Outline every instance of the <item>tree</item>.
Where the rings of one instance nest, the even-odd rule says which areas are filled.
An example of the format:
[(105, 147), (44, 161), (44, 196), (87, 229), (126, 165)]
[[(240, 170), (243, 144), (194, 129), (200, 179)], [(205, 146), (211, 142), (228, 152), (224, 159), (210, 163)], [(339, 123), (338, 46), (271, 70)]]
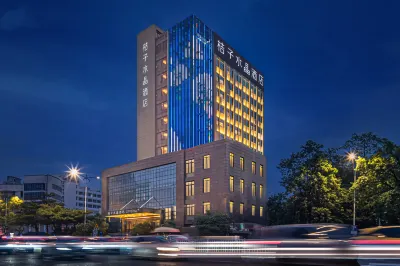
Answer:
[(198, 230), (200, 235), (229, 235), (231, 231), (231, 225), (233, 222), (230, 216), (222, 213), (213, 213), (209, 212), (205, 215), (195, 217), (195, 225)]
[(268, 198), (267, 205), (267, 213), (268, 225), (279, 225), (283, 224), (290, 223), (292, 219), (290, 218), (292, 218), (289, 211), (288, 213), (289, 208), (289, 204), (286, 193), (279, 193), (277, 194), (272, 195)]
[(20, 197), (14, 196), (9, 199), (5, 199), (5, 200), (0, 199), (0, 224), (1, 230), (5, 233), (6, 233), (10, 226), (15, 225), (16, 221), (17, 214), (23, 202), (24, 201), (19, 198)]
[(364, 226), (368, 226), (375, 225), (379, 223), (386, 225), (400, 224), (400, 203), (398, 199), (400, 198), (400, 147), (390, 142), (386, 142), (386, 144), (374, 155), (368, 158), (358, 158), (356, 166), (358, 176), (356, 181), (350, 190), (356, 190), (357, 210), (357, 220)]
[(278, 167), (282, 174), (282, 184), (286, 191), (289, 197), (286, 206), (287, 210), (293, 211), (293, 217), (292, 222), (299, 223), (322, 222), (342, 222), (345, 212), (342, 206), (345, 199), (346, 192), (341, 186), (341, 179), (337, 176), (338, 170), (327, 160), (329, 154), (323, 150), (323, 145), (308, 140), (299, 152), (292, 154), (290, 158), (282, 160)]
[(379, 137), (375, 134), (371, 132), (366, 133), (358, 134), (353, 134), (351, 138), (347, 141), (345, 143), (341, 148), (347, 151), (351, 151), (364, 158), (368, 158), (374, 155), (385, 146), (389, 142), (387, 139)]

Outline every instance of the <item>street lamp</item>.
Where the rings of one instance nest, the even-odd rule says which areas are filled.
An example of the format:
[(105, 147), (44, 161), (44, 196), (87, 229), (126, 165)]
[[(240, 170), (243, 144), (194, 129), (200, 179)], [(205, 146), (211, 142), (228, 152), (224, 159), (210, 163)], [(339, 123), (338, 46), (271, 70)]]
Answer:
[[(82, 170), (76, 166), (72, 166), (72, 164), (69, 168), (67, 165), (68, 170), (66, 172), (68, 177), (78, 183), (79, 179), (85, 180), (86, 181), (90, 181), (90, 179), (94, 179), (100, 180), (100, 178), (99, 176), (93, 177), (88, 176), (87, 174), (83, 175), (83, 173), (79, 171)], [(84, 204), (84, 225), (86, 228), (87, 212), (87, 191), (88, 187), (86, 186), (85, 185)]]
[[(347, 160), (352, 162), (353, 164), (354, 180), (353, 184), (355, 184), (356, 180), (356, 159), (357, 155), (353, 152), (351, 152), (347, 154)], [(353, 194), (353, 226), (355, 226), (356, 218), (356, 192), (354, 187)]]

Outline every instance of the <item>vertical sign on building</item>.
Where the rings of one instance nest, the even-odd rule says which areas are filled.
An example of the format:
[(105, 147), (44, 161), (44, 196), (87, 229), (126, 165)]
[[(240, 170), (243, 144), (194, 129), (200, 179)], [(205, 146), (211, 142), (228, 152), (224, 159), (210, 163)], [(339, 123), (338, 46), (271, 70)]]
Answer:
[(157, 27), (151, 26), (137, 35), (137, 116), (137, 160), (139, 160), (155, 156), (156, 134), (156, 108), (155, 104), (156, 100), (156, 94), (155, 84), (156, 80), (155, 53), (155, 45), (157, 34)]

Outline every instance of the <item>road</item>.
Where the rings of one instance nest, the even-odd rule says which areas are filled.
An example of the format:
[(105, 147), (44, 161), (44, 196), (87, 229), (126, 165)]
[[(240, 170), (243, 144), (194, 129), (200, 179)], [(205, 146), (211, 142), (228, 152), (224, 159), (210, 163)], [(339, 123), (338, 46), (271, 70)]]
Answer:
[[(44, 261), (36, 254), (19, 254), (17, 255), (0, 255), (0, 265), (33, 266), (48, 266), (52, 265), (67, 266), (100, 266), (104, 265), (117, 266), (133, 266), (131, 265), (140, 266), (187, 266), (202, 265), (206, 266), (218, 264), (225, 265), (239, 264), (244, 262), (239, 260), (237, 261), (224, 261), (223, 259), (219, 260), (207, 261), (176, 261), (166, 262), (156, 261), (138, 260), (134, 260), (127, 256), (109, 255), (93, 255), (87, 256), (85, 260), (64, 260)], [(251, 264), (247, 263), (245, 264), (249, 265)]]

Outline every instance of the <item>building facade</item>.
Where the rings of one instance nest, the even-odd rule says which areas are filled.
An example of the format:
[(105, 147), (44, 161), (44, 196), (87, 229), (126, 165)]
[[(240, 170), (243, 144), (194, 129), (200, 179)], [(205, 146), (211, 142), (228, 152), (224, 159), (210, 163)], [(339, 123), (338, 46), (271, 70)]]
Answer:
[(0, 199), (8, 199), (14, 196), (16, 196), (22, 199), (23, 199), (23, 186), (22, 181), (19, 177), (8, 176), (6, 180), (1, 184), (0, 185)]
[(264, 156), (253, 151), (243, 144), (232, 140), (221, 140), (191, 148), (150, 158), (105, 170), (102, 174), (102, 189), (103, 193), (102, 213), (118, 223), (122, 222), (122, 231), (128, 231), (133, 228), (135, 224), (145, 221), (153, 221), (156, 225), (172, 219), (179, 226), (188, 226), (194, 223), (194, 216), (203, 214), (208, 211), (230, 213), (236, 222), (250, 222), (263, 224), (265, 220), (266, 188), (266, 178), (265, 171), (266, 161)]
[(137, 146), (137, 159), (140, 160), (163, 154), (193, 147), (222, 139), (232, 139), (242, 143), (259, 153), (263, 154), (263, 126), (264, 78), (262, 73), (253, 66), (243, 57), (220, 37), (195, 16), (191, 16), (166, 31), (154, 25), (141, 32), (137, 39)]
[(67, 208), (85, 210), (85, 201), (86, 203), (86, 209), (94, 214), (97, 213), (101, 213), (101, 200), (102, 196), (100, 190), (94, 190), (88, 187), (83, 187), (79, 183), (64, 181), (64, 206)]
[(51, 198), (62, 204), (64, 203), (64, 179), (60, 176), (48, 174), (42, 175), (24, 175), (24, 201), (39, 201), (43, 200), (47, 198)]
[(264, 145), (263, 141), (264, 81), (263, 74), (199, 19), (192, 15), (166, 31), (153, 25), (137, 35), (137, 162), (111, 168), (102, 172), (102, 212), (123, 231), (130, 231), (136, 224), (146, 221), (161, 224), (168, 220), (174, 220), (178, 226), (188, 226), (193, 224), (195, 215), (204, 215), (207, 211), (229, 213), (236, 222), (264, 224), (266, 199), (266, 160), (263, 155)]

